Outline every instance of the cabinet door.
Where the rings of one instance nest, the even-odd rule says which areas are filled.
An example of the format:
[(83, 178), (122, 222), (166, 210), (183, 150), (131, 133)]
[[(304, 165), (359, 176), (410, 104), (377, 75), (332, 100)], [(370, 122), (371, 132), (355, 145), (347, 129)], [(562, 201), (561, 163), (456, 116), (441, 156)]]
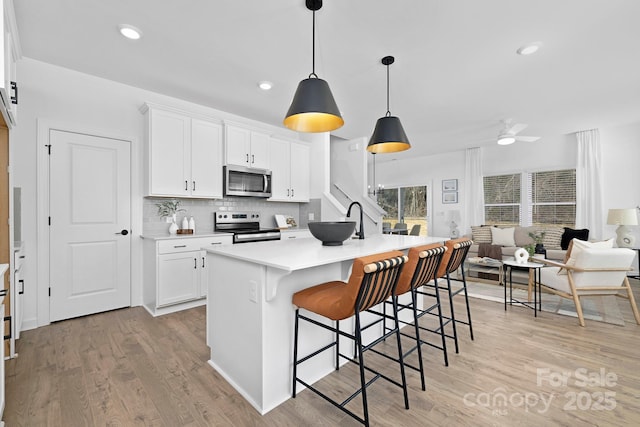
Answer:
[(199, 256), (200, 278), (199, 277), (200, 293), (200, 297), (206, 297), (208, 293), (208, 267), (206, 261), (206, 257), (207, 251), (201, 250)]
[(301, 144), (291, 143), (290, 181), (291, 191), (291, 201), (302, 202), (309, 202), (310, 184), (309, 168), (310, 162), (310, 151), (309, 147)]
[(226, 125), (225, 149), (226, 163), (243, 166), (250, 166), (250, 151), (251, 133), (249, 130), (230, 125)]
[(190, 118), (175, 113), (154, 109), (149, 110), (150, 118), (149, 141), (149, 195), (162, 196), (175, 196), (182, 197), (190, 195), (189, 181), (190, 177)]
[(269, 161), (272, 174), (272, 197), (268, 200), (277, 201), (289, 201), (290, 193), (290, 142), (271, 138), (269, 144)]
[(158, 280), (157, 301), (156, 305), (159, 307), (178, 303), (200, 298), (200, 278), (201, 268), (199, 268), (200, 254), (201, 251), (192, 251), (179, 253), (158, 255)]
[(251, 141), (250, 164), (251, 167), (259, 168), (264, 169), (269, 169), (270, 167), (269, 157), (268, 153), (269, 149), (269, 137), (268, 135), (256, 132), (251, 132)]
[(192, 119), (191, 124), (191, 181), (189, 185), (192, 197), (222, 198), (222, 128), (220, 125), (202, 120)]

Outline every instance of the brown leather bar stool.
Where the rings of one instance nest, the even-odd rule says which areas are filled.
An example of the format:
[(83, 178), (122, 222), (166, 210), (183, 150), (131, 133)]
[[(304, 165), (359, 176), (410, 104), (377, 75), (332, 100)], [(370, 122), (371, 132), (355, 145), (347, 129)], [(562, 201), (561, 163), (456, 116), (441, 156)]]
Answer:
[[(442, 315), (445, 320), (443, 328), (450, 324), (452, 325), (452, 334), (447, 334), (445, 330), (445, 336), (454, 340), (456, 353), (459, 353), (458, 338), (456, 324), (466, 324), (469, 328), (471, 340), (474, 339), (470, 308), (468, 298), (465, 275), (463, 265), (464, 261), (473, 242), (467, 238), (447, 240), (445, 243), (447, 250), (444, 255), (437, 273), (436, 274), (437, 279), (446, 277), (446, 286), (430, 283), (424, 286), (429, 287), (435, 290), (443, 290), (447, 292), (449, 300), (450, 312), (450, 317)], [(463, 292), (465, 300), (467, 316), (467, 321), (456, 319), (454, 310), (453, 297)], [(463, 284), (460, 289), (453, 291), (451, 285), (452, 280), (459, 281)], [(451, 276), (460, 268), (462, 278), (460, 279)]]
[[(367, 388), (377, 379), (382, 378), (403, 389), (405, 408), (409, 407), (399, 328), (397, 321), (394, 328), (385, 332), (378, 338), (365, 346), (362, 342), (362, 331), (382, 321), (384, 317), (365, 326), (361, 324), (361, 313), (366, 311), (381, 316), (377, 312), (370, 309), (391, 297), (395, 288), (403, 266), (407, 259), (399, 250), (358, 258), (354, 260), (350, 277), (347, 283), (340, 281), (333, 281), (314, 286), (295, 293), (292, 300), (296, 308), (294, 340), (293, 385), (292, 397), (296, 397), (297, 382), (303, 385), (366, 426), (370, 425), (367, 402)], [(335, 370), (339, 370), (340, 358), (359, 364), (360, 388), (341, 402), (337, 402), (315, 387), (298, 377), (297, 369), (299, 365), (335, 346)], [(388, 376), (365, 365), (363, 353), (392, 335), (396, 336), (398, 355), (397, 359), (386, 356), (399, 364), (401, 381), (399, 382)], [(299, 323), (300, 319), (335, 333), (335, 341), (299, 359), (298, 355)], [(340, 352), (339, 341), (340, 336), (354, 340), (356, 357), (351, 357)], [(345, 406), (359, 394), (362, 395), (363, 416), (361, 417)], [(356, 320), (353, 334), (340, 330), (340, 321), (353, 316)], [(335, 325), (329, 325), (301, 314), (301, 308), (333, 321)], [(365, 380), (365, 370), (375, 375), (370, 381)], [(397, 308), (394, 304), (394, 312), (397, 320)]]
[[(448, 362), (441, 303), (439, 292), (431, 292), (426, 288), (422, 288), (433, 280), (437, 286), (436, 274), (447, 249), (443, 244), (431, 244), (423, 246), (411, 248), (408, 255), (409, 259), (402, 271), (393, 297), (394, 301), (387, 301), (387, 305), (395, 302), (399, 312), (405, 309), (411, 309), (414, 319), (412, 323), (398, 319), (399, 323), (407, 325), (413, 325), (415, 336), (401, 332), (401, 335), (414, 339), (416, 343), (413, 347), (403, 353), (403, 358), (405, 366), (420, 372), (422, 389), (426, 391), (421, 345), (425, 344), (443, 351), (445, 365), (448, 366)], [(436, 309), (439, 320), (439, 328), (433, 329), (421, 326), (419, 320), (426, 314), (434, 313)], [(435, 344), (422, 339), (420, 334), (421, 330), (436, 334), (440, 337), (441, 345)], [(407, 356), (417, 350), (419, 367), (414, 366), (406, 362)], [(421, 308), (418, 307), (418, 296), (435, 298), (435, 302), (430, 302)], [(398, 297), (411, 291), (411, 302), (406, 304), (399, 303)]]

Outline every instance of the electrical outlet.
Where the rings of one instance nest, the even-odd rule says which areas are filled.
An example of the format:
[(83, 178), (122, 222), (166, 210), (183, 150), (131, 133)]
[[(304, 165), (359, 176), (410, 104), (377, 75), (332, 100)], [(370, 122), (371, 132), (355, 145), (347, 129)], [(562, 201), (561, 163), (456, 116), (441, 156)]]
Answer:
[(313, 221), (315, 217), (314, 213), (310, 212), (308, 215), (308, 219), (309, 221)]

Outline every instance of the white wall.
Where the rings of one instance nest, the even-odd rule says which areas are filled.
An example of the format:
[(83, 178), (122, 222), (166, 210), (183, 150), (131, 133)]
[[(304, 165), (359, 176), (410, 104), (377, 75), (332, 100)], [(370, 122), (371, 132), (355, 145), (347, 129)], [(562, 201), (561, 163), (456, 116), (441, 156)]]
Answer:
[[(445, 219), (447, 210), (458, 209), (464, 214), (463, 204), (465, 187), (464, 178), (465, 151), (457, 151), (449, 153), (403, 160), (383, 162), (378, 158), (376, 174), (376, 184), (382, 184), (386, 187), (421, 185), (431, 185), (431, 193), (433, 198), (432, 211), (433, 215), (430, 221), (430, 235), (447, 236), (448, 230)], [(600, 129), (602, 149), (602, 165), (605, 178), (603, 184), (604, 200), (603, 219), (609, 208), (621, 208), (639, 206), (640, 202), (640, 122), (629, 125)], [(523, 171), (537, 171), (567, 168), (575, 168), (577, 159), (577, 142), (574, 134), (549, 137), (533, 143), (518, 142), (508, 146), (493, 145), (482, 148), (483, 175), (493, 175)], [(459, 194), (459, 204), (442, 204), (441, 180), (458, 178)], [(615, 226), (605, 226), (605, 236), (615, 236)], [(468, 227), (476, 224), (466, 224), (463, 217), (461, 232), (469, 232)]]
[[(602, 157), (604, 198), (603, 203), (604, 212), (603, 217), (606, 221), (608, 209), (623, 208), (631, 208), (640, 206), (640, 122), (627, 125), (601, 129), (600, 137), (603, 148)], [(616, 226), (604, 224), (604, 237), (615, 237)], [(635, 226), (636, 244), (640, 241), (640, 227)]]
[(142, 145), (144, 141), (143, 116), (138, 110), (145, 101), (172, 106), (193, 112), (246, 123), (282, 137), (296, 138), (297, 134), (282, 128), (270, 126), (199, 105), (33, 60), (26, 58), (18, 61), (18, 73), (20, 80), (20, 99), (18, 125), (11, 133), (13, 176), (14, 186), (22, 187), (22, 233), (27, 255), (26, 282), (32, 284), (25, 293), (24, 328), (31, 328), (48, 323), (48, 297), (36, 293), (36, 283), (39, 263), (37, 256), (38, 237), (36, 231), (38, 206), (36, 201), (37, 177), (36, 162), (38, 151), (44, 149), (42, 141), (37, 141), (37, 120), (41, 119), (75, 128), (94, 130), (105, 134), (125, 137), (134, 141), (132, 152), (132, 301), (134, 305), (141, 303), (141, 243), (138, 237), (142, 230)]

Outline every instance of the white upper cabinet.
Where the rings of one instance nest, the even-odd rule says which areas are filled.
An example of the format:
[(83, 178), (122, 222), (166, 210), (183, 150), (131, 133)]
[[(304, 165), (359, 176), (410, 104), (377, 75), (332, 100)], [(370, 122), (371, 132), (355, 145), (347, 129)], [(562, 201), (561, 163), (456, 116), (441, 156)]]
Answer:
[(222, 198), (222, 126), (218, 124), (196, 119), (191, 119), (191, 178), (192, 182), (191, 193), (191, 197), (210, 198)]
[(0, 45), (3, 50), (0, 60), (3, 64), (0, 64), (0, 109), (7, 126), (14, 127), (17, 123), (18, 89), (16, 77), (16, 63), (18, 59), (18, 48), (14, 36), (12, 32), (15, 27), (15, 20), (12, 2), (5, 0), (0, 0), (0, 14), (2, 14), (0, 21), (1, 28), (0, 35), (1, 41)]
[(226, 135), (225, 142), (226, 164), (230, 164), (254, 168), (269, 169), (269, 158), (268, 153), (269, 139), (268, 135), (238, 126), (229, 124), (225, 124)]
[(216, 123), (189, 117), (187, 115), (150, 106), (146, 112), (148, 137), (146, 155), (147, 178), (146, 195), (155, 196), (206, 198), (222, 198), (222, 126)]
[(302, 144), (297, 143), (275, 138), (271, 138), (269, 144), (269, 161), (272, 174), (272, 197), (268, 200), (273, 201), (302, 202), (308, 202), (309, 198), (310, 177), (309, 176), (309, 147)]

